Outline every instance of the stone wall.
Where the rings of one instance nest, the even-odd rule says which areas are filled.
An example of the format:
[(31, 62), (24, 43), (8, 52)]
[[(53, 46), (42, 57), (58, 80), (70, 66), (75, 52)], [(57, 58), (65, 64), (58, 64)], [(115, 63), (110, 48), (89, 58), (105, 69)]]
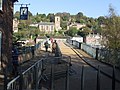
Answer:
[(12, 40), (13, 26), (13, 4), (12, 0), (3, 0), (3, 4), (2, 9), (0, 12), (0, 30), (2, 33), (2, 48), (1, 46), (2, 57), (1, 55), (2, 59), (1, 58), (2, 65), (3, 67), (7, 67), (7, 70), (9, 68), (8, 72), (9, 70), (10, 72), (11, 68), (12, 62), (11, 64), (12, 60), (12, 57), (11, 59), (12, 55)]

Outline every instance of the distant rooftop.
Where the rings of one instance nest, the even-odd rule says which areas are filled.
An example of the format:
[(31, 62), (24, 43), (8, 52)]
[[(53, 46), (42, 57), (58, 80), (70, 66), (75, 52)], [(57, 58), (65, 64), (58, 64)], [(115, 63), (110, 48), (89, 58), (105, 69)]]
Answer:
[(38, 23), (38, 25), (54, 25), (54, 23), (52, 22), (42, 22)]

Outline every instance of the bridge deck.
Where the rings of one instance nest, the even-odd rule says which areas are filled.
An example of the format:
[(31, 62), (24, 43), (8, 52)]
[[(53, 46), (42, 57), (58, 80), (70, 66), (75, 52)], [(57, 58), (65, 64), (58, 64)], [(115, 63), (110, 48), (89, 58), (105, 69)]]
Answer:
[[(72, 47), (67, 45), (61, 41), (57, 43), (59, 44), (58, 45), (63, 56), (65, 55), (66, 56), (70, 56), (71, 58), (72, 66), (70, 67), (71, 69), (70, 71), (71, 73), (69, 77), (69, 90), (82, 90), (80, 89), (81, 87), (81, 74), (83, 64), (84, 66), (84, 90), (96, 90), (97, 76), (97, 71), (94, 69), (97, 68), (99, 64), (100, 65), (100, 69), (105, 72), (111, 76), (112, 76), (112, 68), (107, 65), (104, 64), (99, 62), (91, 57), (87, 54), (81, 50), (78, 50), (80, 54), (80, 58), (71, 48)], [(50, 59), (52, 56), (54, 59), (54, 55), (51, 53), (51, 49), (49, 49), (49, 52), (45, 52), (45, 50), (43, 46), (42, 48), (38, 50), (36, 54), (38, 56), (28, 62), (24, 63), (21, 67), (23, 71), (28, 67), (32, 65), (31, 64), (37, 61), (38, 59), (47, 57), (48, 58)], [(113, 90), (111, 89), (112, 85), (112, 79), (110, 79), (106, 76), (102, 74), (100, 76), (100, 80), (101, 90)], [(55, 89), (53, 90), (65, 90), (65, 88), (66, 78), (64, 77), (57, 79), (53, 82), (55, 83), (54, 86)], [(120, 71), (116, 70), (115, 69), (115, 73), (117, 80), (120, 80)], [(50, 84), (48, 83), (42, 83), (43, 86), (42, 87), (43, 89), (41, 90), (49, 90), (47, 89), (49, 85), (44, 85), (46, 84)], [(120, 88), (120, 83), (116, 82), (116, 89), (114, 90), (119, 90)], [(84, 60), (89, 63), (90, 64), (88, 65), (88, 64), (87, 64), (82, 60)], [(89, 65), (94, 67), (95, 68), (90, 67)], [(56, 67), (57, 69), (57, 66)]]
[[(84, 90), (96, 90), (97, 75), (97, 71), (94, 68), (95, 68), (98, 68), (98, 64), (100, 66), (100, 70), (101, 70), (106, 73), (110, 76), (112, 76), (113, 71), (113, 67), (112, 69), (109, 65), (106, 65), (94, 59), (83, 51), (79, 49), (80, 50), (78, 50), (80, 54), (79, 54), (80, 56), (83, 60), (82, 60), (81, 60), (75, 52), (67, 45), (62, 42), (59, 42), (60, 49), (62, 53), (63, 54), (71, 56), (72, 68), (75, 72), (75, 74), (71, 76), (70, 77), (70, 90), (80, 90), (81, 73), (81, 69), (82, 65), (84, 65), (84, 69), (85, 77), (84, 77), (85, 79), (84, 84), (85, 82), (84, 86), (85, 84)], [(110, 79), (107, 77), (101, 74), (100, 76), (101, 78), (100, 83), (101, 81), (101, 90), (111, 90), (112, 84), (112, 79)], [(115, 76), (119, 82), (120, 80), (120, 71), (116, 69), (115, 72)], [(120, 88), (120, 83), (116, 83), (116, 90), (119, 90)], [(90, 64), (88, 65), (85, 63), (84, 64), (83, 59), (85, 61), (89, 63)], [(91, 68), (89, 65), (91, 65)], [(93, 68), (92, 67), (95, 67)]]

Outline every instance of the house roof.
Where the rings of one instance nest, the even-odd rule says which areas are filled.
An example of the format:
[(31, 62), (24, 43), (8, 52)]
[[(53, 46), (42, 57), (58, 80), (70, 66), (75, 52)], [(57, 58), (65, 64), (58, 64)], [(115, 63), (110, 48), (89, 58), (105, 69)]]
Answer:
[(52, 22), (42, 22), (38, 23), (38, 25), (54, 25), (54, 23)]

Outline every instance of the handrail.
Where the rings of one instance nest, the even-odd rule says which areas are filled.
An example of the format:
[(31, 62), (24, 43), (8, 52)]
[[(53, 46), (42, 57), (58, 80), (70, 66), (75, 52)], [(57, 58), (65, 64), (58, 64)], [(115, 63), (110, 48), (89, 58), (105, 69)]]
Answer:
[[(39, 78), (39, 74), (35, 74), (38, 75), (37, 77), (35, 77), (34, 73), (33, 73), (33, 71), (38, 71), (34, 69), (38, 69), (39, 68), (40, 71), (39, 72), (35, 72), (38, 73), (42, 71), (42, 61), (43, 61), (43, 59), (41, 59), (35, 63), (35, 64), (30, 67), (15, 78), (12, 80), (7, 84), (7, 90), (15, 90), (16, 88), (19, 88), (18, 90), (20, 90), (21, 87), (20, 87), (20, 83), (23, 83), (24, 81), (26, 82), (25, 80), (27, 79), (25, 79), (24, 80), (22, 78), (26, 78), (26, 76), (28, 74), (28, 76), (27, 77), (29, 77), (29, 71), (31, 71), (31, 72), (33, 74), (31, 79), (35, 79), (36, 78), (36, 80), (38, 80), (37, 77)], [(14, 87), (14, 84), (17, 83), (16, 87)], [(41, 67), (40, 69), (38, 65), (40, 65)], [(25, 87), (25, 88), (28, 88), (28, 86)], [(38, 68), (34, 68), (38, 66)], [(38, 85), (35, 85), (35, 86), (38, 86)], [(22, 81), (22, 82), (19, 81)], [(35, 83), (38, 84), (38, 83)], [(32, 71), (32, 70), (34, 70)], [(40, 75), (41, 75), (41, 74)], [(29, 82), (30, 83), (30, 82)], [(24, 88), (24, 87), (23, 88)]]
[[(33, 65), (23, 72), (18, 76), (12, 80), (7, 84), (7, 90), (17, 90), (15, 89), (20, 90), (25, 89), (29, 89), (33, 88), (36, 90), (35, 87), (38, 87), (39, 81), (43, 78), (41, 78), (43, 74), (42, 70), (43, 70), (46, 63), (58, 65), (56, 63), (57, 58), (58, 60), (59, 58), (58, 63), (60, 59), (61, 60), (65, 61), (64, 62), (62, 62), (70, 65), (71, 64), (71, 60), (70, 56), (62, 56), (60, 57), (55, 57), (43, 58), (39, 60), (35, 63), (33, 64), (35, 65)], [(54, 72), (55, 74), (59, 74), (63, 72), (65, 72), (65, 70), (60, 71), (62, 72), (58, 71), (60, 72), (57, 71), (56, 73)], [(32, 86), (35, 86), (33, 87), (29, 88), (29, 84)], [(30, 76), (31, 81), (29, 82), (28, 76), (29, 78)], [(36, 85), (31, 85), (34, 83)], [(55, 62), (55, 63), (52, 62), (56, 61)], [(25, 86), (24, 84), (25, 82)], [(28, 84), (26, 84), (27, 82)]]

